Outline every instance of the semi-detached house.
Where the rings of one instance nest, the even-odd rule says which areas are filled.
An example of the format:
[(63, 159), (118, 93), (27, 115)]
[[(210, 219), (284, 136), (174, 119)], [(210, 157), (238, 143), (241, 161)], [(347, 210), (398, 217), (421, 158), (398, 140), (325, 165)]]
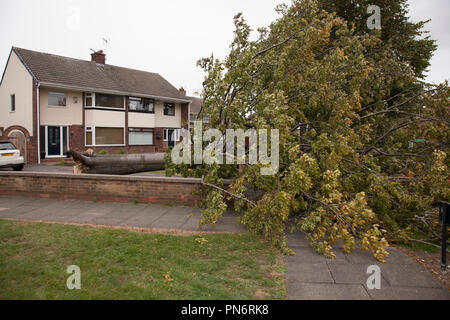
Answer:
[(36, 163), (65, 157), (67, 150), (72, 149), (81, 151), (90, 148), (96, 151), (105, 150), (111, 153), (123, 151), (137, 153), (164, 152), (167, 146), (171, 146), (180, 140), (180, 128), (189, 129), (189, 112), (191, 100), (183, 89), (179, 90), (158, 74), (105, 64), (106, 56), (102, 51), (91, 53), (91, 61), (77, 59), (12, 47), (0, 84), (0, 139), (13, 141), (22, 152), (27, 163)]

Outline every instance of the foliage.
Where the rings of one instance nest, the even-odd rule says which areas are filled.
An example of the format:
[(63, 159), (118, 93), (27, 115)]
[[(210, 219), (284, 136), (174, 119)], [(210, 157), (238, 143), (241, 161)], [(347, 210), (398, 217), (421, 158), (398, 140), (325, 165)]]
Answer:
[[(204, 104), (201, 113), (210, 115), (210, 126), (223, 132), (227, 129), (278, 129), (280, 137), (280, 169), (276, 175), (262, 176), (260, 172), (261, 164), (244, 166), (235, 182), (227, 188), (222, 179), (230, 177), (230, 165), (167, 166), (174, 172), (202, 176), (207, 186), (212, 186), (206, 198), (202, 223), (215, 223), (222, 215), (230, 198), (235, 198), (236, 208), (245, 210), (242, 222), (250, 231), (264, 235), (286, 253), (293, 253), (286, 245), (285, 233), (287, 224), (292, 221), (296, 227), (307, 233), (308, 240), (317, 251), (332, 257), (332, 247), (339, 240), (343, 241), (345, 253), (353, 250), (359, 240), (362, 249), (371, 251), (377, 259), (384, 262), (389, 239), (407, 239), (411, 226), (419, 224), (418, 218), (430, 211), (438, 200), (449, 200), (448, 170), (449, 136), (449, 88), (447, 82), (434, 87), (419, 80), (434, 48), (432, 40), (414, 42), (414, 48), (424, 53), (417, 57), (410, 57), (407, 49), (424, 24), (409, 24), (403, 10), (405, 1), (388, 0), (395, 15), (411, 32), (402, 39), (397, 36), (403, 29), (392, 24), (387, 30), (366, 32), (353, 23), (349, 24), (338, 15), (321, 10), (317, 0), (294, 0), (290, 6), (284, 5), (276, 7), (280, 17), (266, 28), (259, 28), (257, 40), (250, 40), (251, 30), (240, 13), (235, 16), (235, 36), (228, 55), (222, 62), (212, 56), (198, 61), (206, 74), (203, 86)], [(263, 194), (256, 202), (245, 198), (250, 188)]]

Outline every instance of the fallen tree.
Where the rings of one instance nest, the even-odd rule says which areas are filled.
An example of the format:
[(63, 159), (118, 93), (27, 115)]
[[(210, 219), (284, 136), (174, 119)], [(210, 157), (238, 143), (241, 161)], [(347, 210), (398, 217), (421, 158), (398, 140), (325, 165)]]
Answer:
[(123, 175), (142, 172), (160, 170), (164, 169), (164, 153), (131, 154), (103, 155), (98, 155), (94, 153), (81, 153), (71, 149), (68, 153), (76, 163), (80, 173), (103, 174), (112, 174)]
[[(346, 253), (354, 249), (357, 242), (382, 262), (386, 259), (388, 242), (408, 238), (415, 230), (424, 231), (424, 222), (414, 217), (423, 217), (426, 212), (433, 212), (432, 221), (436, 222), (436, 202), (450, 200), (449, 159), (450, 147), (449, 112), (450, 90), (448, 83), (432, 85), (423, 82), (421, 73), (435, 47), (432, 40), (416, 40), (422, 32), (423, 22), (413, 24), (407, 20), (405, 0), (387, 0), (383, 15), (396, 17), (396, 22), (390, 29), (382, 25), (382, 30), (369, 30), (366, 26), (367, 1), (338, 1), (345, 6), (364, 9), (355, 23), (363, 24), (358, 28), (332, 12), (324, 12), (315, 0), (293, 0), (292, 4), (276, 7), (280, 17), (266, 28), (259, 28), (257, 40), (251, 40), (251, 30), (240, 13), (235, 18), (235, 37), (224, 60), (217, 59), (213, 56), (199, 60), (198, 64), (206, 73), (202, 94), (205, 102), (198, 116), (208, 115), (210, 120), (202, 129), (214, 128), (221, 132), (231, 129), (279, 129), (279, 171), (273, 175), (261, 175), (262, 163), (244, 165), (239, 175), (236, 164), (166, 165), (166, 173), (203, 177), (203, 184), (208, 188), (201, 223), (215, 223), (228, 208), (228, 198), (234, 198), (235, 209), (244, 211), (241, 221), (250, 231), (263, 235), (286, 253), (293, 253), (287, 246), (285, 234), (288, 225), (305, 232), (308, 240), (315, 250), (328, 256), (334, 256), (333, 247), (340, 239)], [(256, 202), (244, 198), (248, 187), (263, 194)], [(223, 179), (235, 178), (233, 185), (224, 185)], [(410, 48), (421, 55), (412, 57)], [(325, 4), (335, 2), (323, 0)]]

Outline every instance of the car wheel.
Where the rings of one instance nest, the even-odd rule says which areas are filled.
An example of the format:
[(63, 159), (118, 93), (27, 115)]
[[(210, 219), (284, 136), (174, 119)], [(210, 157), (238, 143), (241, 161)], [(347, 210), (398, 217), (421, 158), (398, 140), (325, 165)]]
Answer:
[(13, 166), (13, 170), (16, 171), (22, 171), (22, 170), (24, 166), (23, 164), (19, 164), (21, 165), (17, 165)]

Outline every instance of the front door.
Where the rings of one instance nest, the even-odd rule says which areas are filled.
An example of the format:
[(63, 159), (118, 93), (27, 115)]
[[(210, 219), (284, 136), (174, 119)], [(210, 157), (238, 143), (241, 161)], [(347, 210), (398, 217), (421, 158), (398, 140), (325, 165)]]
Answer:
[(48, 135), (47, 133), (48, 141), (48, 155), (51, 156), (57, 156), (61, 155), (61, 142), (60, 131), (60, 127), (56, 126), (48, 126)]
[(168, 145), (169, 147), (173, 147), (175, 144), (175, 140), (174, 129), (168, 129), (167, 135), (168, 139)]

